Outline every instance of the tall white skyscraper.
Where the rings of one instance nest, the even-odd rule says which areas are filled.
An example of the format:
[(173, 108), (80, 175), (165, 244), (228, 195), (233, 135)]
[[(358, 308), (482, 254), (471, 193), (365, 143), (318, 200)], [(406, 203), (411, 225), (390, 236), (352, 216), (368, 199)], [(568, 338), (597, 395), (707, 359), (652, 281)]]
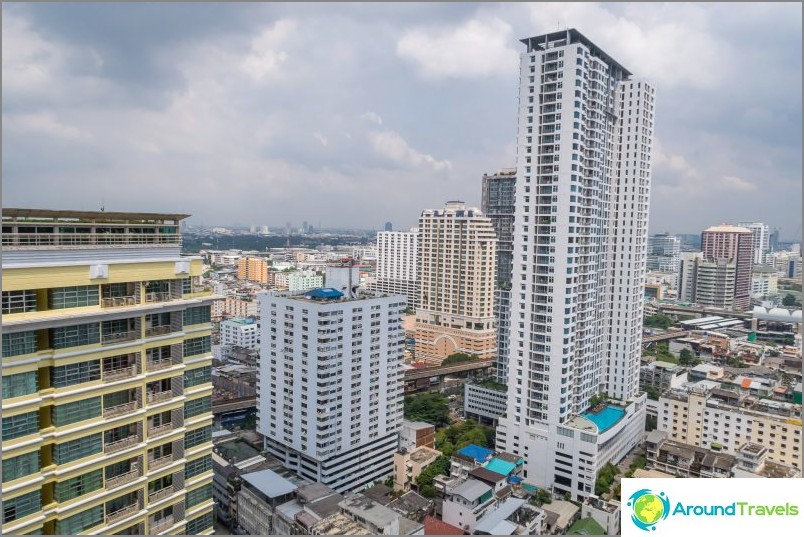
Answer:
[(404, 333), (401, 322), (406, 306), (404, 296), (361, 299), (350, 298), (331, 287), (311, 291), (302, 296), (261, 295), (261, 354), (258, 393), (258, 431), (265, 436), (265, 448), (283, 461), (285, 466), (311, 481), (320, 482), (340, 492), (351, 491), (393, 473), (393, 455), (398, 446), (398, 432), (402, 422), (403, 384), (402, 362)]
[[(528, 49), (521, 54), (516, 199), (509, 350), (508, 409), (498, 428), (497, 448), (524, 456), (526, 480), (578, 498), (592, 494), (597, 473), (606, 462), (619, 460), (642, 439), (646, 396), (638, 390), (654, 110), (654, 89), (646, 82), (631, 79), (631, 73), (576, 30), (566, 30), (522, 40)], [(593, 396), (607, 392), (610, 403), (589, 407)]]
[(385, 231), (377, 233), (377, 258), (376, 281), (371, 285), (372, 289), (379, 293), (402, 294), (406, 296), (410, 306), (417, 307), (418, 301), (417, 255), (418, 255), (417, 237), (418, 229), (412, 228), (409, 232), (397, 231)]
[(768, 225), (760, 222), (745, 222), (741, 223), (738, 223), (737, 226), (746, 228), (752, 231), (753, 237), (753, 264), (762, 264), (764, 259), (764, 255), (771, 250), (770, 243), (770, 229)]

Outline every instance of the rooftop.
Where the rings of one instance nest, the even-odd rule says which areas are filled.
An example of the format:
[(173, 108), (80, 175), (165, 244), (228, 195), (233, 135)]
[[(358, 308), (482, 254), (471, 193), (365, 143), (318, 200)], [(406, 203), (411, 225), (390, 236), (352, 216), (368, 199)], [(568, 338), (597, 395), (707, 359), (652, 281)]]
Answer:
[(400, 515), (392, 510), (361, 493), (357, 493), (347, 497), (340, 504), (341, 509), (345, 512), (349, 512), (361, 518), (377, 528), (381, 529), (385, 528), (392, 522), (399, 519)]
[(464, 534), (463, 530), (428, 515), (424, 519), (424, 535), (462, 535)]
[(481, 467), (472, 470), (468, 472), (468, 475), (488, 483), (497, 483), (506, 479), (507, 475), (501, 474), (497, 472)]
[(528, 46), (528, 51), (530, 52), (537, 48), (544, 50), (548, 49), (547, 44), (551, 43), (555, 46), (562, 46), (575, 43), (581, 43), (590, 49), (590, 52), (593, 56), (598, 57), (606, 63), (620, 69), (626, 77), (633, 74), (604, 52), (591, 41), (578, 31), (573, 28), (532, 37), (520, 40)]
[(708, 228), (703, 232), (710, 232), (733, 233), (752, 233), (752, 230), (742, 227), (736, 226), (729, 224), (724, 223), (714, 226)]
[(457, 451), (458, 454), (475, 460), (480, 463), (485, 463), (488, 459), (494, 455), (494, 451), (490, 449), (473, 444), (470, 444)]
[(429, 460), (434, 460), (440, 456), (441, 452), (426, 446), (420, 446), (410, 452), (410, 457), (412, 461), (419, 463), (423, 463)]
[(291, 493), (297, 489), (297, 486), (270, 469), (242, 475), (241, 478), (267, 497), (274, 498), (282, 496)]
[[(315, 530), (316, 534), (325, 535), (371, 535), (374, 533), (357, 522), (356, 522), (344, 514), (339, 512), (315, 524)], [(300, 517), (307, 513), (298, 513)]]
[(611, 428), (625, 416), (625, 409), (612, 405), (607, 405), (600, 412), (594, 413), (586, 413), (582, 416), (593, 422), (597, 428), (599, 433), (602, 433)]
[(481, 497), (485, 494), (490, 493), (492, 489), (489, 485), (480, 481), (472, 479), (468, 479), (450, 491), (453, 494), (461, 496), (467, 500), (473, 501)]
[(567, 535), (606, 535), (605, 529), (591, 517), (583, 518), (576, 521), (570, 528), (567, 533)]
[(2, 208), (2, 218), (3, 222), (10, 221), (62, 222), (66, 221), (104, 223), (159, 223), (172, 222), (177, 223), (181, 220), (188, 218), (189, 214), (167, 213), (115, 212), (33, 209), (13, 208)]
[(509, 462), (496, 457), (494, 457), (486, 464), (485, 469), (500, 474), (507, 476), (511, 474), (516, 468), (516, 463)]

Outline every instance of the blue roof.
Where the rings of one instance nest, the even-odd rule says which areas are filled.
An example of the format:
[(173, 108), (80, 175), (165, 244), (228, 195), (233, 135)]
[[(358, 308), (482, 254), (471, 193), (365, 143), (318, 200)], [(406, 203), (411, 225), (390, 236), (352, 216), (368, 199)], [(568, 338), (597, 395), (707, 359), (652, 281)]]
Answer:
[(498, 458), (492, 458), (485, 467), (487, 470), (495, 472), (499, 474), (505, 475), (509, 475), (516, 469), (516, 464), (509, 462), (503, 460)]
[(469, 457), (480, 463), (485, 463), (494, 453), (494, 451), (474, 444), (470, 444), (457, 452), (460, 455)]
[(316, 299), (331, 299), (340, 298), (344, 296), (344, 294), (334, 288), (320, 288), (314, 289), (306, 293), (306, 297)]

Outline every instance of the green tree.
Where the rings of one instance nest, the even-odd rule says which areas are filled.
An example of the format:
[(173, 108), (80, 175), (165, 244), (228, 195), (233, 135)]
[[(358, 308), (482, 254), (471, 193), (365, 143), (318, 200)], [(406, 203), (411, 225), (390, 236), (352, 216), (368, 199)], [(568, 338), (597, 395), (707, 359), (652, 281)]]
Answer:
[(478, 360), (478, 356), (473, 354), (458, 353), (454, 353), (445, 358), (441, 365), (443, 366), (473, 361)]
[(782, 301), (782, 305), (786, 307), (791, 307), (795, 306), (796, 302), (797, 302), (794, 296), (794, 295), (788, 293), (783, 299)]
[(662, 314), (655, 314), (644, 319), (643, 326), (651, 328), (658, 328), (666, 330), (666, 329), (675, 324), (675, 320), (666, 315)]
[(645, 386), (643, 389), (646, 393), (649, 399), (654, 400), (658, 400), (661, 394), (660, 390), (659, 390), (653, 386)]
[(657, 429), (658, 424), (657, 421), (657, 417), (651, 416), (647, 416), (646, 419), (645, 426), (645, 430), (648, 432), (652, 431)]
[(449, 409), (449, 399), (445, 396), (436, 392), (426, 392), (406, 397), (404, 401), (404, 417), (409, 420), (414, 421), (423, 421), (438, 426), (448, 425), (449, 421), (448, 419)]
[(696, 358), (694, 354), (688, 349), (684, 347), (680, 352), (678, 363), (683, 366), (688, 366), (692, 367), (696, 366), (700, 364), (700, 360)]
[(424, 469), (416, 479), (416, 483), (420, 494), (426, 497), (433, 497), (437, 494), (433, 482), (434, 477), (441, 475), (449, 475), (450, 461), (450, 456), (442, 455)]

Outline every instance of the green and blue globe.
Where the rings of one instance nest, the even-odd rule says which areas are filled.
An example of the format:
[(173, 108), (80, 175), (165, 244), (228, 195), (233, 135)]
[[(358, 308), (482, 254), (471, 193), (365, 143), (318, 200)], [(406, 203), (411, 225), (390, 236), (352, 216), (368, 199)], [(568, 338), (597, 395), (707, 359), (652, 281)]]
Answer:
[(629, 499), (628, 506), (632, 507), (632, 521), (636, 526), (645, 531), (654, 530), (657, 523), (667, 517), (669, 513), (669, 500), (663, 492), (657, 494), (647, 489), (641, 489), (632, 495)]

